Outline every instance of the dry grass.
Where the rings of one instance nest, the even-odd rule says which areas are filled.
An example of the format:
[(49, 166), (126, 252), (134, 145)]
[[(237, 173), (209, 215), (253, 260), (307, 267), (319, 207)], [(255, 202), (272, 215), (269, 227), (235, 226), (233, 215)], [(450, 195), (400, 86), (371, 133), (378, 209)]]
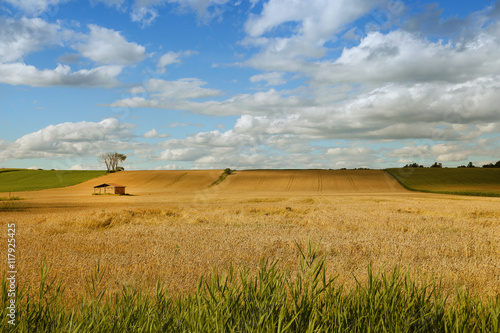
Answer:
[[(69, 302), (85, 292), (84, 277), (89, 276), (98, 261), (106, 270), (106, 281), (111, 291), (133, 283), (152, 289), (158, 279), (163, 280), (172, 294), (194, 290), (200, 276), (232, 263), (255, 271), (262, 258), (279, 259), (281, 267), (296, 268), (298, 253), (297, 243), (305, 247), (309, 239), (315, 242), (321, 240), (320, 254), (325, 254), (328, 270), (348, 286), (355, 284), (354, 276), (361, 280), (366, 279), (367, 267), (371, 261), (374, 270), (390, 270), (398, 264), (422, 281), (441, 277), (444, 291), (452, 292), (465, 286), (474, 296), (489, 297), (500, 296), (500, 207), (498, 198), (477, 198), (403, 192), (381, 194), (278, 192), (260, 193), (212, 190), (208, 191), (179, 193), (174, 196), (155, 194), (124, 198), (106, 197), (85, 199), (80, 205), (70, 199), (56, 203), (46, 198), (25, 200), (30, 208), (24, 210), (0, 212), (1, 224), (16, 222), (17, 230), (19, 282), (37, 286), (40, 278), (40, 262), (43, 257), (52, 268), (52, 274), (63, 277)], [(6, 246), (0, 246), (0, 256), (6, 257)], [(1, 244), (6, 244), (6, 228), (0, 240)]]

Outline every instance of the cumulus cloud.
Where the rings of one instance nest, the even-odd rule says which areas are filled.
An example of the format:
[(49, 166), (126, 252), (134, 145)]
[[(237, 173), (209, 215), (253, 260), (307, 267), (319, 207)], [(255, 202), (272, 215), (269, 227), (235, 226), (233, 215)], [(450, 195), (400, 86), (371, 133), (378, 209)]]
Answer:
[(2, 157), (6, 159), (39, 158), (48, 158), (64, 156), (87, 156), (96, 154), (106, 150), (132, 149), (138, 147), (137, 144), (127, 142), (122, 140), (133, 137), (132, 129), (135, 127), (131, 124), (123, 123), (114, 118), (109, 118), (98, 122), (90, 122), (84, 121), (75, 123), (69, 122), (54, 125), (50, 125), (38, 131), (24, 135), (12, 143), (7, 145), (7, 149), (2, 152)]
[(159, 156), (159, 160), (178, 161), (193, 161), (203, 156), (207, 153), (203, 149), (195, 148), (179, 148), (177, 149), (167, 149), (161, 152)]
[(318, 67), (309, 67), (310, 73), (314, 80), (323, 84), (356, 83), (415, 82), (460, 82), (500, 72), (500, 61), (491, 55), (500, 51), (500, 43), (495, 35), (483, 33), (468, 41), (461, 43), (446, 43), (442, 41), (432, 42), (412, 33), (399, 30), (385, 34), (378, 32), (372, 32), (362, 39), (359, 45), (348, 49), (344, 49), (340, 57), (332, 61), (325, 61), (317, 63)]
[(302, 108), (310, 105), (311, 101), (305, 98), (285, 92), (281, 92), (274, 89), (269, 89), (268, 91), (264, 91), (253, 94), (238, 94), (228, 99), (220, 101), (192, 102), (186, 103), (179, 106), (194, 113), (217, 115), (235, 115), (248, 114), (257, 115), (277, 113), (281, 113), (287, 110)]
[(122, 36), (120, 32), (90, 24), (89, 26), (90, 32), (87, 42), (75, 45), (74, 47), (79, 51), (82, 56), (90, 59), (100, 64), (107, 64), (130, 65), (141, 61), (146, 57), (145, 48), (137, 43), (129, 42)]
[(201, 87), (207, 83), (195, 78), (184, 78), (174, 81), (168, 81), (160, 79), (150, 79), (139, 89), (135, 89), (135, 92), (141, 92), (148, 97), (136, 96), (119, 100), (112, 104), (113, 107), (145, 107), (154, 108), (177, 109), (181, 108), (181, 105), (185, 105), (186, 101), (193, 99), (200, 99), (222, 95), (222, 91)]
[(250, 77), (250, 81), (254, 83), (255, 82), (257, 82), (266, 81), (266, 85), (282, 85), (286, 83), (287, 82), (284, 78), (284, 73), (280, 72), (270, 72), (268, 73), (258, 74)]
[(203, 132), (191, 135), (184, 139), (170, 139), (161, 144), (165, 149), (156, 157), (160, 160), (175, 161), (183, 161), (192, 164), (193, 168), (223, 168), (228, 167), (240, 169), (255, 168), (321, 168), (344, 167), (359, 167), (366, 166), (368, 161), (377, 161), (375, 153), (372, 149), (346, 144), (328, 151), (328, 147), (312, 145), (311, 137), (292, 134), (259, 135), (238, 133), (234, 129), (223, 132), (217, 131)]
[(180, 170), (184, 169), (183, 167), (175, 164), (167, 164), (167, 165), (156, 167), (155, 166), (154, 170)]
[(130, 15), (132, 21), (138, 23), (144, 28), (151, 25), (156, 19), (159, 15), (157, 10), (153, 8), (141, 7), (139, 7), (135, 6), (132, 11)]
[(422, 5), (419, 12), (406, 20), (402, 25), (402, 29), (423, 34), (430, 37), (440, 37), (467, 38), (481, 30), (491, 19), (496, 19), (495, 5), (471, 13), (464, 17), (460, 17), (454, 16), (444, 19), (442, 14), (445, 11), (436, 3)]
[[(62, 86), (101, 87), (109, 88), (118, 86), (119, 82), (116, 78), (122, 71), (123, 65), (132, 64), (145, 58), (145, 48), (135, 43), (129, 43), (117, 32), (90, 24), (91, 33), (88, 37), (76, 32), (62, 28), (59, 24), (48, 23), (39, 18), (22, 18), (17, 20), (6, 18), (0, 18), (0, 82), (13, 85), (25, 85), (39, 87)], [(59, 64), (54, 68), (47, 68), (41, 69), (23, 62), (25, 56), (48, 47), (57, 46), (62, 47), (81, 39), (87, 39), (86, 43), (73, 46), (81, 52), (83, 57), (87, 57), (102, 65), (94, 68), (72, 71), (68, 65)], [(68, 63), (78, 61), (78, 55), (67, 55), (60, 58)]]
[(50, 24), (39, 18), (29, 18), (23, 17), (18, 20), (2, 17), (0, 17), (0, 62), (10, 62), (22, 60), (24, 56), (30, 53), (41, 50), (48, 46), (60, 44), (72, 34), (68, 31), (63, 29), (57, 24)]
[(165, 67), (169, 65), (177, 63), (182, 63), (181, 58), (197, 54), (199, 53), (196, 51), (190, 50), (186, 50), (188, 51), (174, 52), (170, 51), (161, 56), (157, 64), (157, 72), (160, 73), (164, 73), (165, 71)]
[(169, 136), (168, 134), (162, 134), (158, 133), (156, 129), (153, 128), (153, 129), (145, 133), (144, 136), (146, 138), (165, 138)]
[[(321, 58), (326, 54), (327, 50), (324, 46), (326, 42), (335, 39), (335, 34), (340, 32), (350, 23), (366, 14), (386, 1), (382, 0), (366, 0), (354, 2), (346, 0), (335, 1), (313, 0), (306, 0), (294, 1), (292, 6), (288, 0), (270, 0), (265, 5), (260, 15), (251, 15), (245, 25), (245, 30), (249, 36), (241, 42), (246, 45), (253, 45), (261, 48), (261, 52), (251, 58), (246, 63), (256, 68), (272, 71), (294, 71), (301, 67), (304, 60), (310, 58)], [(291, 30), (291, 35), (286, 37), (274, 37), (269, 35), (274, 29), (288, 23), (293, 23), (297, 26)]]
[(4, 64), (0, 63), (0, 82), (15, 85), (25, 85), (37, 87), (64, 86), (111, 87), (116, 87), (120, 83), (116, 80), (116, 76), (122, 72), (122, 66), (102, 66), (90, 69), (84, 69), (72, 72), (69, 66), (60, 64), (54, 69), (46, 69), (40, 70), (33, 66), (22, 63), (10, 63)]

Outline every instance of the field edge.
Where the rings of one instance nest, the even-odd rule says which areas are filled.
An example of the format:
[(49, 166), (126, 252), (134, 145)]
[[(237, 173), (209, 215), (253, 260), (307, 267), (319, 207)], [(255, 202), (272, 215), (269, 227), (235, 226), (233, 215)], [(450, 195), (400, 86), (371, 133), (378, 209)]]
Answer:
[(440, 190), (436, 190), (420, 189), (412, 187), (407, 184), (402, 177), (398, 177), (395, 173), (389, 170), (399, 170), (402, 168), (393, 168), (389, 169), (384, 169), (384, 171), (394, 178), (398, 183), (406, 189), (410, 191), (417, 192), (437, 194), (456, 195), (466, 196), (489, 197), (500, 197), (500, 193), (489, 192), (475, 191), (462, 191)]

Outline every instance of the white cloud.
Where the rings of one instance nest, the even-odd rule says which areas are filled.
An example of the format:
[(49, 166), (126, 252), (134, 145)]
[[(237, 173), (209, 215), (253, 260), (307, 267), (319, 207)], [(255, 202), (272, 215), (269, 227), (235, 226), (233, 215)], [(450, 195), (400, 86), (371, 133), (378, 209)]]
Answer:
[(167, 164), (167, 165), (156, 167), (155, 166), (154, 170), (180, 170), (184, 169), (183, 167), (175, 164)]
[(101, 64), (109, 64), (130, 65), (141, 61), (146, 57), (145, 48), (137, 43), (129, 42), (122, 36), (120, 32), (90, 24), (89, 26), (90, 34), (86, 43), (78, 44), (73, 47), (81, 53), (82, 56)]
[(317, 67), (308, 68), (313, 79), (324, 84), (355, 83), (416, 82), (460, 82), (494, 74), (500, 74), (500, 61), (490, 55), (500, 52), (500, 43), (495, 35), (483, 33), (478, 34), (475, 38), (463, 43), (445, 43), (441, 41), (433, 42), (424, 39), (419, 35), (398, 30), (385, 34), (374, 32), (370, 33), (362, 39), (359, 45), (348, 49), (344, 49), (340, 57), (332, 61), (319, 62)]
[(135, 0), (132, 11), (131, 16), (132, 21), (140, 23), (143, 28), (152, 24), (159, 15), (158, 7), (163, 7), (167, 4), (173, 4), (177, 5), (181, 12), (184, 11), (189, 12), (191, 11), (196, 12), (199, 19), (206, 22), (219, 15), (223, 12), (222, 6), (230, 0)]
[[(91, 170), (90, 166), (85, 164), (78, 164), (71, 166), (69, 170)], [(94, 169), (93, 167), (92, 169)], [(97, 169), (96, 167), (95, 169)]]
[(29, 15), (39, 15), (51, 9), (57, 12), (57, 7), (59, 4), (63, 4), (71, 0), (3, 0), (7, 3)]
[(251, 146), (256, 144), (256, 139), (251, 136), (238, 133), (232, 130), (229, 130), (225, 132), (221, 132), (218, 130), (207, 132), (201, 132), (191, 136), (187, 138), (184, 142), (190, 146), (207, 147), (234, 147)]
[(177, 149), (167, 149), (161, 152), (159, 156), (159, 160), (176, 161), (192, 161), (197, 159), (205, 155), (206, 151), (202, 149), (194, 148), (181, 148)]
[(140, 24), (143, 28), (148, 26), (152, 24), (154, 22), (158, 15), (158, 11), (157, 10), (153, 8), (141, 7), (134, 7), (130, 16), (131, 16), (131, 20), (134, 22), (140, 23)]
[(90, 0), (91, 4), (94, 6), (99, 3), (105, 4), (106, 6), (110, 7), (114, 7), (119, 10), (123, 8), (123, 4), (125, 3), (125, 0)]
[(50, 24), (39, 18), (29, 18), (23, 17), (16, 21), (10, 18), (0, 17), (0, 62), (10, 62), (22, 60), (24, 56), (35, 51), (39, 51), (48, 46), (61, 44), (63, 40), (69, 37), (70, 32), (63, 30), (58, 24)]
[(272, 85), (282, 85), (286, 83), (287, 82), (284, 78), (284, 73), (280, 72), (268, 72), (270, 73), (266, 73), (255, 75), (251, 77), (250, 76), (250, 81), (254, 83), (254, 82), (267, 81), (266, 86)]
[(373, 150), (369, 148), (365, 147), (359, 147), (353, 146), (355, 147), (342, 147), (328, 148), (326, 154), (329, 155), (339, 155), (358, 156), (365, 156), (369, 154), (373, 153)]
[[(118, 120), (114, 118), (108, 118), (98, 122), (89, 122), (85, 121), (73, 123), (67, 122), (54, 125), (50, 125), (38, 131), (24, 135), (12, 143), (8, 144), (5, 150), (0, 154), (0, 158), (5, 159), (42, 158), (49, 158), (68, 156), (91, 156), (109, 150), (127, 150), (140, 148), (140, 144), (126, 141), (134, 136), (132, 130), (136, 126), (126, 123), (122, 123)], [(72, 160), (79, 160), (75, 158)], [(64, 166), (68, 168), (71, 166)]]
[[(333, 1), (321, 0), (298, 0), (291, 3), (286, 0), (270, 0), (265, 4), (261, 14), (250, 16), (244, 27), (248, 35), (242, 42), (243, 44), (257, 46), (262, 49), (260, 53), (250, 59), (247, 64), (256, 68), (272, 71), (295, 71), (303, 65), (303, 61), (308, 58), (319, 58), (324, 56), (328, 50), (324, 47), (326, 42), (335, 39), (335, 34), (340, 32), (350, 23), (371, 11), (377, 6), (387, 1), (384, 0), (366, 0), (353, 2), (346, 0)], [(296, 27), (290, 30), (292, 35), (288, 37), (264, 37), (274, 29), (290, 22), (296, 23)]]
[(164, 73), (165, 71), (165, 67), (169, 65), (177, 63), (181, 63), (181, 58), (196, 54), (198, 54), (198, 52), (197, 51), (187, 50), (188, 51), (177, 52), (173, 52), (171, 51), (161, 56), (157, 64), (157, 72), (160, 73)]
[(228, 0), (168, 0), (169, 3), (175, 3), (182, 7), (183, 8), (188, 8), (197, 12), (199, 16), (207, 15), (207, 11), (209, 7), (214, 6), (220, 6), (230, 1)]
[(153, 129), (145, 133), (144, 136), (146, 138), (165, 138), (169, 136), (168, 134), (159, 134), (156, 129), (153, 128)]
[(212, 97), (219, 96), (221, 92), (213, 89), (203, 88), (201, 87), (207, 83), (195, 78), (185, 78), (174, 81), (169, 81), (158, 79), (149, 79), (146, 85), (147, 92), (151, 92), (151, 94), (154, 98), (158, 98), (162, 100), (181, 100)]
[[(149, 79), (144, 86), (143, 94), (149, 94), (149, 98), (135, 96), (117, 101), (110, 105), (116, 107), (146, 107), (155, 108), (178, 109), (180, 105), (184, 105), (187, 100), (193, 99), (213, 97), (221, 95), (222, 91), (201, 87), (207, 83), (195, 78), (184, 78), (174, 81), (169, 81), (158, 79)], [(139, 88), (134, 91), (140, 91)]]
[(122, 66), (101, 66), (89, 70), (83, 69), (72, 73), (69, 66), (60, 64), (54, 69), (46, 69), (40, 70), (33, 66), (22, 63), (12, 63), (0, 64), (0, 83), (5, 83), (13, 85), (27, 85), (37, 87), (64, 86), (77, 86), (100, 87), (114, 87), (120, 84), (115, 77), (122, 72)]
[(268, 91), (258, 92), (254, 94), (239, 94), (222, 101), (191, 102), (178, 106), (195, 113), (215, 115), (236, 115), (247, 114), (258, 115), (276, 113), (281, 113), (287, 110), (293, 110), (309, 106), (311, 101), (292, 94), (288, 95), (287, 92), (281, 92), (274, 89), (269, 89)]
[(398, 162), (403, 163), (409, 163), (413, 161), (417, 161), (421, 164), (425, 161), (454, 162), (467, 162), (471, 156), (479, 156), (484, 153), (491, 154), (494, 152), (489, 147), (489, 144), (480, 139), (469, 142), (452, 142), (429, 145), (418, 145), (414, 144), (400, 148), (394, 149), (386, 154), (387, 157), (402, 157)]

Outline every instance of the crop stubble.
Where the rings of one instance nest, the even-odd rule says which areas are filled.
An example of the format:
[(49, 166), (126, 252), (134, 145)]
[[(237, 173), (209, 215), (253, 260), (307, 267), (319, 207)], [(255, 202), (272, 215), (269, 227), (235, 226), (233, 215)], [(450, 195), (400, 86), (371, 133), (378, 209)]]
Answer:
[[(206, 189), (220, 175), (221, 170), (209, 171), (151, 171), (123, 172), (107, 176), (68, 188), (22, 193), (24, 204), (20, 210), (0, 212), (3, 224), (13, 222), (17, 224), (19, 281), (36, 286), (39, 278), (40, 261), (43, 257), (52, 268), (52, 273), (63, 278), (69, 295), (74, 299), (85, 292), (84, 277), (89, 276), (97, 261), (106, 269), (106, 281), (111, 291), (133, 283), (152, 289), (158, 279), (164, 280), (172, 294), (193, 291), (200, 276), (227, 266), (230, 262), (256, 270), (262, 258), (279, 259), (281, 267), (296, 269), (298, 251), (296, 243), (304, 247), (308, 240), (321, 241), (320, 252), (326, 256), (329, 271), (348, 286), (366, 277), (367, 267), (370, 262), (375, 270), (391, 270), (396, 264), (416, 275), (420, 281), (441, 277), (445, 290), (452, 292), (458, 288), (467, 287), (473, 294), (485, 297), (500, 296), (500, 210), (498, 198), (462, 197), (408, 192), (382, 171), (270, 170), (237, 171), (218, 186)], [(122, 183), (133, 196), (91, 196), (92, 186), (104, 182)], [(5, 255), (5, 247), (1, 247), (0, 255)], [(7, 241), (2, 233), (2, 244)]]

